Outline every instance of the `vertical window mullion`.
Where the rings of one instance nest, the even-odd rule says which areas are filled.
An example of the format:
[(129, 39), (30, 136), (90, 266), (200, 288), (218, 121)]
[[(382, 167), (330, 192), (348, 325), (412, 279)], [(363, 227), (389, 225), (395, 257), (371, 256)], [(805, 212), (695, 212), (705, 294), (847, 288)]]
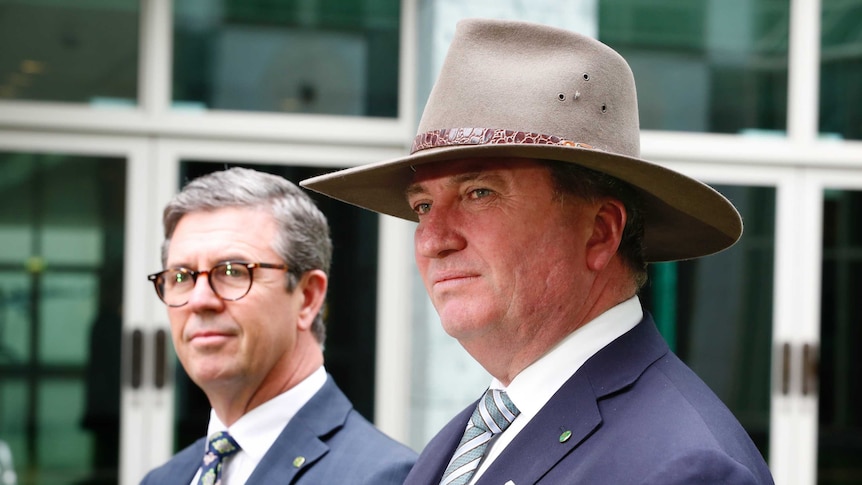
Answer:
[(164, 116), (170, 108), (172, 59), (172, 0), (141, 0), (139, 74), (139, 106), (149, 117)]
[(787, 125), (788, 137), (791, 142), (806, 144), (816, 141), (818, 130), (819, 82), (820, 68), (820, 38), (821, 0), (791, 0), (790, 17), (788, 88), (788, 114)]

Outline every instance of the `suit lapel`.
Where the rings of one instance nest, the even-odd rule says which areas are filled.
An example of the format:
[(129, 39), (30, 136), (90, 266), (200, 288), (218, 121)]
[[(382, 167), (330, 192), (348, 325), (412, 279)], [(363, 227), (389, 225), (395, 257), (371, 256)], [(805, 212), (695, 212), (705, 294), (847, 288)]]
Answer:
[(295, 417), (288, 425), (255, 469), (253, 473), (249, 478), (248, 483), (287, 484), (293, 483), (298, 473), (303, 469), (311, 466), (329, 451), (329, 447), (319, 439), (317, 434), (303, 424), (295, 422)]
[(168, 484), (175, 483), (178, 485), (189, 485), (201, 464), (202, 459), (206, 450), (206, 438), (201, 438), (180, 453), (168, 473), (166, 478)]
[[(510, 480), (519, 485), (534, 483), (566, 455), (587, 439), (601, 422), (601, 417), (596, 402), (596, 396), (587, 377), (579, 373), (574, 375), (541, 410), (496, 459), (476, 484), (498, 484)], [(562, 439), (563, 433), (568, 435), (568, 439)]]
[(518, 485), (534, 484), (561, 460), (579, 446), (588, 446), (589, 437), (603, 420), (598, 406), (599, 400), (634, 383), (647, 367), (668, 352), (668, 347), (656, 329), (651, 317), (647, 314), (637, 326), (608, 345), (592, 357), (571, 377), (496, 459), (475, 485), (499, 484), (511, 480)]
[(456, 416), (442, 429), (436, 435), (425, 447), (416, 463), (405, 480), (404, 485), (436, 485), (440, 480), (467, 426), (467, 422), (476, 406), (477, 401), (466, 408)]
[(337, 389), (331, 377), (329, 377), (321, 390), (311, 398), (289, 422), (249, 478), (248, 483), (281, 483), (288, 484), (293, 483), (301, 471), (312, 466), (329, 451), (329, 446), (319, 438), (330, 434), (343, 426), (352, 406), (345, 396)]

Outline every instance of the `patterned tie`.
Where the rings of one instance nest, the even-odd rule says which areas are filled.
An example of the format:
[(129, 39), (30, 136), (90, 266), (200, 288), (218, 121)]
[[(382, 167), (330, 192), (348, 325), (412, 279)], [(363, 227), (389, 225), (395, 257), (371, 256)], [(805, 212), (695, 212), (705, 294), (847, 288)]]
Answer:
[(520, 413), (504, 391), (490, 388), (479, 402), (476, 409), (473, 413), (469, 424), (448, 466), (439, 485), (465, 485), (469, 482), (479, 465), (486, 449), (493, 436), (503, 432)]
[(218, 485), (221, 483), (222, 471), (224, 459), (238, 452), (240, 448), (238, 444), (225, 430), (214, 434), (210, 437), (207, 451), (202, 461), (200, 478), (197, 485)]

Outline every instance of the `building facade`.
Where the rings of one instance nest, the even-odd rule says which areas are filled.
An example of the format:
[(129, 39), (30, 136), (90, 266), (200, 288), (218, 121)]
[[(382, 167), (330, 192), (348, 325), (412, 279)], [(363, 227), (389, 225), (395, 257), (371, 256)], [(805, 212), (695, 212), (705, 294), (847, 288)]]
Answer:
[[(458, 19), (475, 16), (529, 20), (575, 30), (602, 40), (630, 60), (638, 86), (643, 157), (710, 183), (734, 202), (746, 222), (743, 238), (730, 250), (701, 260), (653, 265), (642, 298), (668, 341), (734, 411), (767, 458), (779, 485), (862, 484), (862, 390), (862, 361), (852, 353), (862, 342), (862, 311), (853, 302), (862, 292), (862, 61), (862, 0), (385, 0), (77, 0), (0, 0), (0, 192), (0, 440), (8, 446), (0, 471), (13, 470), (19, 484), (90, 483), (132, 484), (205, 430), (209, 406), (172, 356), (166, 313), (145, 276), (160, 269), (161, 208), (188, 179), (226, 166), (243, 165), (277, 173), (295, 182), (316, 174), (404, 155)], [(335, 254), (327, 314), (326, 366), (363, 414), (394, 437), (419, 450), (450, 417), (480, 395), (491, 379), (440, 327), (413, 265), (412, 224), (370, 213), (324, 198), (316, 198), (332, 224)]]

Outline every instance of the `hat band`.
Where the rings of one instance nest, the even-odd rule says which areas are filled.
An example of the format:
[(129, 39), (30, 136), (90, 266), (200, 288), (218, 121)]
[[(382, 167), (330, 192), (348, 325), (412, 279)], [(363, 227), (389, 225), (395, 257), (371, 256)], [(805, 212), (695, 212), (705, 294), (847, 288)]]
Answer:
[(411, 155), (419, 151), (430, 148), (450, 146), (467, 145), (508, 144), (531, 144), (567, 146), (590, 149), (597, 149), (589, 145), (561, 138), (557, 136), (528, 132), (502, 129), (482, 128), (453, 128), (429, 131), (415, 136), (410, 153)]

